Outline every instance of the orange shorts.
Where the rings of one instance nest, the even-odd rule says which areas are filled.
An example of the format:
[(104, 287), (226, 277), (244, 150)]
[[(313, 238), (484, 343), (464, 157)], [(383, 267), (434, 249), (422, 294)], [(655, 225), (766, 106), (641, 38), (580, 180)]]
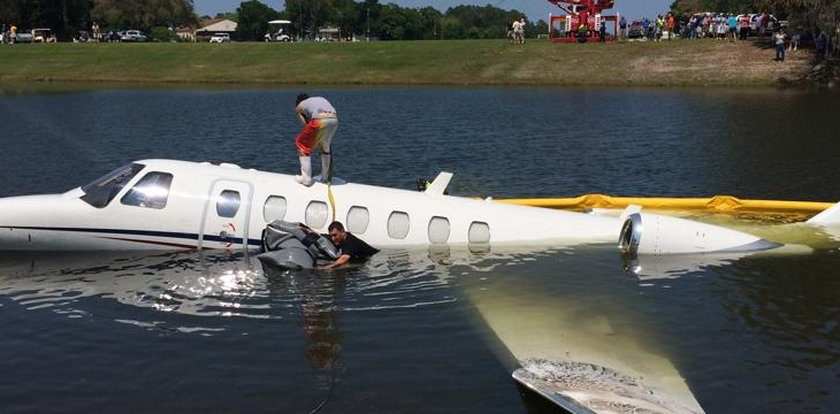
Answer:
[(299, 155), (305, 156), (309, 156), (314, 148), (318, 147), (321, 152), (329, 153), (332, 138), (338, 125), (337, 118), (322, 118), (318, 119), (311, 119), (297, 137), (295, 142)]

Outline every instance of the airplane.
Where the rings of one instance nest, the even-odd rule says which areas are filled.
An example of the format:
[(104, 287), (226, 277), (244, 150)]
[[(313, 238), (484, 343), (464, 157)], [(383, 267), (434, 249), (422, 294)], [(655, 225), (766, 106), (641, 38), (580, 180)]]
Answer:
[[(644, 212), (639, 207), (630, 206), (620, 215), (583, 213), (493, 202), (491, 198), (479, 199), (446, 195), (445, 191), (453, 175), (444, 171), (422, 192), (351, 183), (335, 177), (330, 185), (318, 182), (309, 187), (298, 184), (291, 175), (242, 168), (234, 164), (155, 159), (146, 159), (127, 164), (86, 185), (58, 194), (5, 197), (0, 199), (0, 251), (35, 251), (235, 249), (260, 250), (261, 234), (268, 223), (278, 220), (302, 223), (323, 233), (332, 220), (342, 221), (347, 229), (377, 248), (435, 245), (544, 244), (556, 246), (619, 242), (622, 251), (632, 254), (660, 254), (777, 250), (782, 245), (736, 230), (682, 218)], [(840, 207), (835, 205), (814, 218), (820, 226), (840, 222)]]

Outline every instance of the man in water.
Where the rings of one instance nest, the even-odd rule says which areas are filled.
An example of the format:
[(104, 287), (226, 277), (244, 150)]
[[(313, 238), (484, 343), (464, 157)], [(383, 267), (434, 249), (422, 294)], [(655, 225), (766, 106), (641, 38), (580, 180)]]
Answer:
[(341, 254), (332, 264), (321, 267), (319, 269), (327, 270), (339, 267), (351, 261), (364, 261), (379, 251), (349, 232), (345, 231), (344, 226), (339, 221), (334, 221), (328, 226), (329, 236), (332, 241), (337, 247), (341, 249)]
[(306, 186), (312, 185), (313, 181), (312, 177), (311, 154), (312, 150), (317, 147), (320, 153), (321, 161), (321, 182), (330, 183), (332, 178), (331, 159), (331, 140), (338, 126), (337, 114), (335, 108), (324, 97), (310, 97), (306, 92), (297, 96), (295, 111), (304, 128), (297, 137), (295, 141), (301, 165), (301, 174), (294, 177), (297, 182)]

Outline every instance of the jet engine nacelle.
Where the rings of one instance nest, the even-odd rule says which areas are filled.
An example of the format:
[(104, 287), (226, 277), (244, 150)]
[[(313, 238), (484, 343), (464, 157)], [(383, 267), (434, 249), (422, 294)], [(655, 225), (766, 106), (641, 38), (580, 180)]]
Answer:
[(629, 207), (622, 216), (622, 227), (619, 238), (619, 247), (622, 253), (631, 255), (640, 254), (669, 254), (719, 252), (743, 252), (772, 249), (780, 245), (743, 232), (705, 223), (668, 216), (641, 212), (637, 206), (634, 211)]

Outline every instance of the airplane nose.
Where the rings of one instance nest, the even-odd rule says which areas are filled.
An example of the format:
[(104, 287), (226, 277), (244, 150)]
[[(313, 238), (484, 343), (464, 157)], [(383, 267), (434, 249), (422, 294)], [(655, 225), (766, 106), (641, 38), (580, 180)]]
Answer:
[(35, 240), (34, 235), (38, 232), (55, 225), (62, 217), (72, 213), (66, 200), (60, 195), (34, 195), (32, 196), (21, 196), (0, 198), (0, 250), (6, 251), (27, 250), (34, 248)]

